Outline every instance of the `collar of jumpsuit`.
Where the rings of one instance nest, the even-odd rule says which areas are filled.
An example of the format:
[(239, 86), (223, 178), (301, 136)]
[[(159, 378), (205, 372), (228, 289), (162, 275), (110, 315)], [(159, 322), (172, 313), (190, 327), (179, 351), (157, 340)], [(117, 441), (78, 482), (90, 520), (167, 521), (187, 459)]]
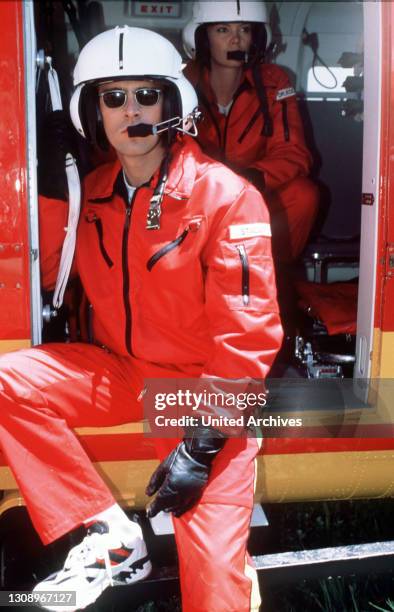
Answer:
[[(176, 160), (176, 164), (170, 163), (168, 178), (165, 190), (166, 193), (177, 199), (185, 199), (189, 198), (192, 192), (196, 176), (196, 169), (194, 161), (194, 154), (199, 151), (199, 147), (192, 137), (186, 135), (181, 138), (177, 139), (171, 148), (170, 153), (172, 159)], [(89, 196), (89, 201), (96, 201), (110, 199), (114, 193), (114, 187), (118, 175), (122, 168), (120, 161), (117, 160), (108, 164), (112, 171), (100, 173), (97, 177), (97, 181), (90, 191)], [(155, 172), (150, 181), (150, 185), (156, 185), (159, 177), (160, 167), (158, 167)], [(133, 193), (128, 189), (131, 188), (134, 192), (134, 188), (123, 179), (129, 196)]]
[(129, 203), (131, 201), (136, 189), (137, 188), (131, 185), (130, 185), (126, 176), (124, 169), (123, 170), (123, 178), (125, 186), (127, 191), (128, 199)]

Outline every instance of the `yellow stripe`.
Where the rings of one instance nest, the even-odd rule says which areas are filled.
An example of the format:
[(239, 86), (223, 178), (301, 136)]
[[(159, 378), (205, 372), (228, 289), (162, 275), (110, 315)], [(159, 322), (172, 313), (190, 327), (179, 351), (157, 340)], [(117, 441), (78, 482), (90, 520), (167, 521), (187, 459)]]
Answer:
[[(254, 502), (266, 502), (275, 503), (310, 500), (333, 500), (357, 498), (394, 497), (394, 451), (341, 452), (279, 455), (266, 455), (258, 458), (258, 468), (257, 489)], [(150, 476), (158, 464), (158, 460), (138, 460), (134, 461), (110, 461), (95, 463), (96, 468), (121, 504), (128, 507), (143, 508), (147, 501), (144, 491)], [(9, 468), (0, 466), (0, 490), (4, 491), (17, 490), (17, 485)]]
[(20, 340), (0, 340), (0, 353), (5, 353), (25, 348), (31, 348), (31, 339), (22, 339)]
[(270, 455), (259, 457), (258, 476), (256, 501), (274, 503), (310, 500), (333, 500), (357, 498), (386, 497), (394, 497), (394, 450), (377, 450), (355, 452), (336, 452)]
[(371, 362), (371, 378), (378, 378), (380, 374), (381, 356), (382, 336), (382, 332), (380, 328), (374, 328), (373, 337), (372, 349)]
[(144, 424), (141, 422), (134, 422), (115, 426), (105, 427), (79, 427), (75, 428), (75, 432), (79, 435), (102, 435), (125, 434), (129, 434), (144, 433)]
[(381, 332), (381, 344), (380, 365), (380, 369), (379, 376), (382, 378), (394, 378), (394, 332)]

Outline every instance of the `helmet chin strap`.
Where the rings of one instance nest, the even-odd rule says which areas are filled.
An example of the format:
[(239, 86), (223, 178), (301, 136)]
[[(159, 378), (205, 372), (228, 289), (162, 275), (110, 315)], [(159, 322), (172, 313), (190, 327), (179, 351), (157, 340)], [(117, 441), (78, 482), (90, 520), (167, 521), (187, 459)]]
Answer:
[(249, 55), (247, 52), (239, 50), (234, 50), (236, 51), (231, 51), (227, 53), (227, 59), (230, 60), (242, 61), (246, 64), (249, 60)]

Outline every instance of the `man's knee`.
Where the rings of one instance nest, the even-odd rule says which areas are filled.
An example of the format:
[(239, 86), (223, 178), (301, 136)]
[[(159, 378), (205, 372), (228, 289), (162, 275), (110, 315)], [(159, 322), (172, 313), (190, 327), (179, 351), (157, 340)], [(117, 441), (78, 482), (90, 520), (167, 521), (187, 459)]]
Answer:
[(33, 405), (36, 401), (42, 405), (43, 401), (41, 390), (60, 379), (64, 368), (61, 360), (61, 356), (57, 354), (56, 349), (66, 352), (63, 347), (69, 346), (61, 344), (57, 345), (55, 343), (48, 346), (44, 345), (31, 348), (23, 349), (9, 353), (0, 356), (0, 392), (5, 394), (10, 399), (18, 401), (21, 400), (29, 400)]

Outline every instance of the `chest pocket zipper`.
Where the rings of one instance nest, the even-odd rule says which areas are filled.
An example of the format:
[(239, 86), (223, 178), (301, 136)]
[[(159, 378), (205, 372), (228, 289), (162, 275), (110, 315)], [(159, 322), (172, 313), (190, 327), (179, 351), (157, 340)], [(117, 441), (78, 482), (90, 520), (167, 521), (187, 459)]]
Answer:
[(285, 141), (288, 142), (290, 139), (289, 127), (288, 116), (287, 100), (282, 100), (281, 102), (282, 108), (282, 112), (283, 128)]
[(238, 139), (238, 143), (242, 143), (242, 142), (246, 136), (250, 131), (260, 115), (261, 115), (261, 110), (262, 109), (258, 108), (252, 117), (247, 125)]
[(249, 305), (250, 297), (250, 278), (249, 263), (247, 253), (245, 248), (243, 245), (239, 245), (235, 248), (237, 248), (241, 262), (242, 270), (241, 290), (243, 303), (245, 306)]
[(97, 232), (99, 243), (99, 247), (102, 255), (109, 268), (113, 267), (113, 262), (108, 254), (104, 245), (103, 234), (103, 229), (102, 220), (95, 215), (91, 216), (86, 216), (86, 221), (89, 223), (94, 223)]
[(150, 258), (147, 263), (147, 268), (150, 272), (154, 266), (160, 259), (171, 251), (179, 246), (185, 239), (189, 232), (189, 228), (186, 228), (182, 233), (182, 234), (172, 241), (163, 247), (153, 255)]

